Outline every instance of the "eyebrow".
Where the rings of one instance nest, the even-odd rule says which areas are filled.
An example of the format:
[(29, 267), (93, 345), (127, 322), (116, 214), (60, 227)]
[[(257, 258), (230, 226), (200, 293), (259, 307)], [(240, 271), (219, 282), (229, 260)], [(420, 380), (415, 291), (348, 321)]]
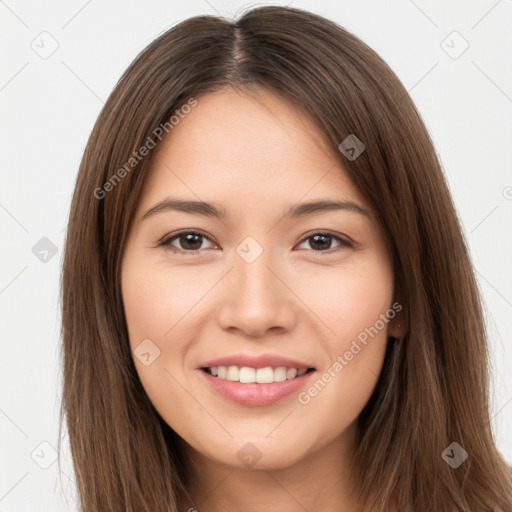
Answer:
[[(173, 211), (178, 211), (191, 214), (222, 219), (226, 218), (227, 214), (226, 209), (218, 208), (211, 204), (203, 201), (183, 200), (172, 198), (166, 198), (153, 206), (146, 211), (142, 217), (142, 220), (162, 212)], [(323, 199), (314, 201), (296, 204), (286, 213), (285, 218), (296, 218), (308, 215), (330, 211), (344, 210), (362, 215), (370, 219), (369, 212), (362, 206), (352, 201)]]

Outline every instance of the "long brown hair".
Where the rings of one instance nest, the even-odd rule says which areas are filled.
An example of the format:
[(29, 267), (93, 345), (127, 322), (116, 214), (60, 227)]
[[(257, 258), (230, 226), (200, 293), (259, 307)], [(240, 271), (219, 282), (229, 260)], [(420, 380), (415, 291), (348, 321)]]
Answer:
[[(61, 420), (66, 419), (82, 511), (175, 512), (187, 489), (187, 463), (183, 455), (183, 440), (164, 423), (144, 392), (131, 357), (120, 286), (120, 268), (126, 237), (151, 159), (151, 151), (144, 157), (131, 160), (163, 124), (191, 99), (226, 86), (241, 88), (261, 87), (292, 101), (312, 118), (353, 181), (376, 212), (388, 238), (394, 260), (395, 284), (407, 315), (408, 335), (388, 345), (383, 370), (372, 396), (360, 416), (355, 471), (361, 483), (358, 496), (366, 507), (383, 512), (394, 502), (400, 512), (435, 511), (512, 511), (512, 472), (496, 448), (489, 413), (488, 351), (480, 295), (461, 227), (431, 139), (409, 95), (392, 70), (371, 48), (335, 23), (305, 10), (269, 6), (251, 9), (235, 21), (206, 15), (187, 19), (161, 35), (136, 58), (118, 82), (94, 125), (80, 166), (70, 212), (62, 275), (63, 394)], [(347, 158), (337, 146), (352, 133), (365, 144), (365, 151), (355, 160)], [(469, 457), (455, 469), (441, 456), (456, 441)]]

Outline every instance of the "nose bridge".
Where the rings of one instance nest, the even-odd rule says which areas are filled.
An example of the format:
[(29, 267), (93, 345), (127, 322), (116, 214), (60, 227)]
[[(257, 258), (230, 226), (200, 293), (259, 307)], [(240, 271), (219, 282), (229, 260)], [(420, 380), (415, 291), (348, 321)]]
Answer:
[(247, 236), (236, 248), (234, 258), (234, 278), (243, 290), (244, 295), (254, 295), (256, 299), (263, 293), (269, 292), (275, 285), (275, 274), (269, 270), (275, 266), (276, 260), (270, 237), (266, 237), (264, 242), (261, 241), (262, 237), (258, 236), (259, 242), (254, 236)]
[(273, 265), (270, 251), (266, 251), (254, 261), (249, 263), (241, 258), (235, 265), (235, 278), (238, 290), (244, 300), (253, 298), (256, 303), (262, 301), (267, 305), (272, 296), (275, 296), (276, 279), (275, 272), (271, 272)]
[[(276, 300), (282, 295), (277, 289), (279, 284), (275, 275), (271, 270), (275, 265), (275, 258), (273, 258), (273, 252), (270, 248), (260, 249), (251, 241), (241, 243), (237, 250), (237, 255), (240, 257), (235, 258), (235, 266), (233, 278), (235, 282), (237, 301), (243, 307), (247, 309), (247, 313), (268, 310), (275, 310)], [(242, 252), (248, 247), (250, 250), (246, 253)]]
[(242, 242), (237, 248), (234, 257), (234, 267), (229, 277), (228, 295), (224, 296), (219, 314), (219, 321), (224, 328), (236, 327), (252, 335), (258, 335), (273, 327), (284, 327), (289, 328), (293, 322), (293, 309), (290, 302), (290, 292), (281, 281), (275, 261), (274, 251), (264, 248), (253, 239)]

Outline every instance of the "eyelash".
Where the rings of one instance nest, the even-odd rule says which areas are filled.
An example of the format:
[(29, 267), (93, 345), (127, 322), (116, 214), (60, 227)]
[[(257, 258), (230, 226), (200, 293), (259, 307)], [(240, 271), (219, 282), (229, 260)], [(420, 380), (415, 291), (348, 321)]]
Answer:
[[(197, 255), (198, 254), (205, 251), (205, 249), (201, 250), (187, 250), (175, 248), (170, 245), (173, 240), (177, 239), (181, 236), (189, 234), (199, 235), (212, 243), (214, 243), (207, 234), (198, 230), (191, 230), (187, 231), (183, 231), (173, 234), (170, 236), (166, 237), (158, 243), (158, 247), (162, 247), (166, 250), (172, 250), (173, 254), (177, 254), (185, 256)], [(323, 254), (332, 254), (337, 249), (353, 247), (352, 243), (345, 239), (328, 231), (318, 231), (320, 232), (315, 232), (302, 239), (299, 245), (317, 235), (327, 236), (338, 241), (341, 244), (333, 250), (331, 249), (325, 251), (317, 250), (309, 250), (313, 252)]]

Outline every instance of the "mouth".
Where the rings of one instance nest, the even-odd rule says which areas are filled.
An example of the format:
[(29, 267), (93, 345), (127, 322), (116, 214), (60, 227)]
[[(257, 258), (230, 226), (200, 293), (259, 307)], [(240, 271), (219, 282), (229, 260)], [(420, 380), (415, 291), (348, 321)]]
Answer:
[(235, 365), (223, 366), (202, 367), (201, 370), (215, 378), (232, 382), (237, 382), (245, 384), (268, 384), (277, 383), (297, 379), (308, 373), (314, 372), (315, 368), (296, 368), (280, 366), (275, 367), (269, 366), (261, 368), (256, 368), (245, 366), (240, 367)]
[(203, 376), (205, 384), (217, 394), (234, 404), (245, 406), (269, 406), (275, 404), (306, 387), (310, 382), (316, 372), (314, 368), (264, 367), (260, 368), (231, 366), (199, 367), (199, 375)]

